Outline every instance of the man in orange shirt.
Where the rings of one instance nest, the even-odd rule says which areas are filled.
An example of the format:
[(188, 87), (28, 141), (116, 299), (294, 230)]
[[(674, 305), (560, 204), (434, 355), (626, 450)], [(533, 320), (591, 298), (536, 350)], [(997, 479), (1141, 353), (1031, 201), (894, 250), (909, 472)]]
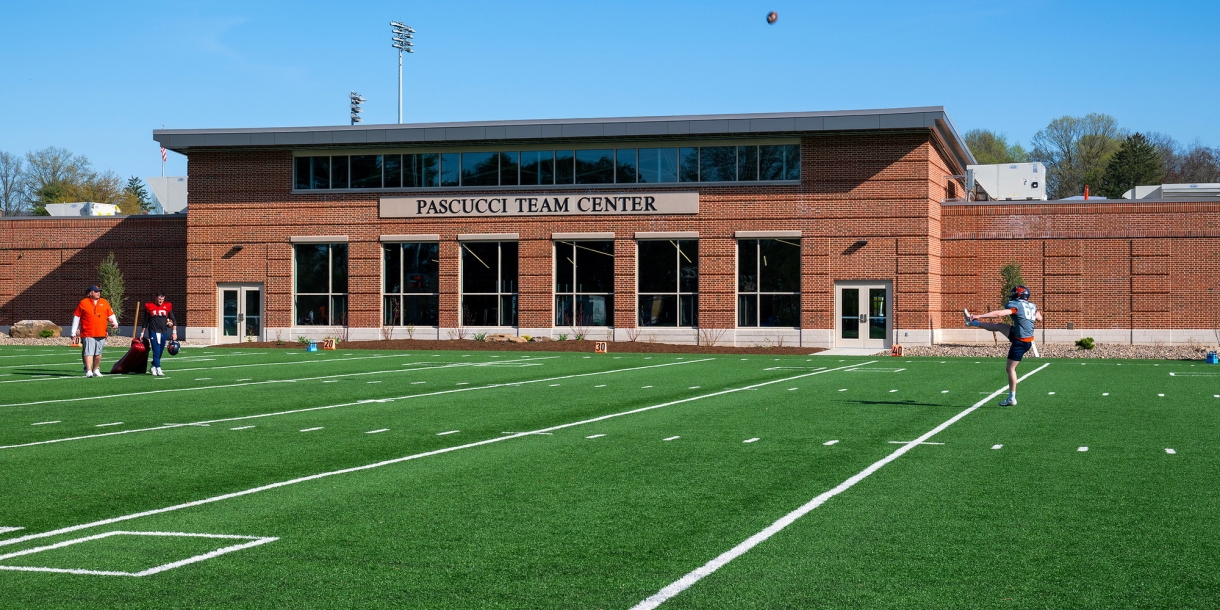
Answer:
[(118, 322), (109, 302), (101, 297), (100, 290), (95, 284), (87, 288), (87, 297), (81, 301), (75, 309), (72, 327), (72, 337), (82, 337), (82, 355), (87, 377), (101, 377), (100, 365), (102, 352), (107, 334), (107, 323), (117, 329)]

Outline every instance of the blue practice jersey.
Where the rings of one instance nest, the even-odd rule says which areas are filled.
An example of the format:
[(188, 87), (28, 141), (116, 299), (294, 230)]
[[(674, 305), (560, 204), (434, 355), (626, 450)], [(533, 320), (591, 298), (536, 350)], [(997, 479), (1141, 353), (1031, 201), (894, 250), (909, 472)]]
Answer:
[(1028, 301), (1014, 299), (1008, 302), (1006, 307), (1011, 313), (1013, 321), (1013, 338), (1026, 342), (1033, 341), (1034, 335), (1034, 324), (1037, 311), (1036, 305)]

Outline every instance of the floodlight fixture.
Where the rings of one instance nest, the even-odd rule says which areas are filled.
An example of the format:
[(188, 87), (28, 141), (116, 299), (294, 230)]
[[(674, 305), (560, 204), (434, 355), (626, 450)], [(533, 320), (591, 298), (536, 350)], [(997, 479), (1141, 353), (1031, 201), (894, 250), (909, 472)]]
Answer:
[(362, 111), (361, 104), (367, 100), (355, 91), (351, 91), (349, 96), (350, 102), (350, 113), (351, 125), (354, 125), (363, 119), (359, 116)]

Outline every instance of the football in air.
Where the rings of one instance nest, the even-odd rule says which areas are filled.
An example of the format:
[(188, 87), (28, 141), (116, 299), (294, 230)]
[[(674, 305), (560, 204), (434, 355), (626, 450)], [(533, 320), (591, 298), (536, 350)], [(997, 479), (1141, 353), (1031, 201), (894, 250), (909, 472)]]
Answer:
[(768, 13), (766, 19), (769, 24), (773, 24), (778, 20), (778, 15), (776, 11), (772, 11)]

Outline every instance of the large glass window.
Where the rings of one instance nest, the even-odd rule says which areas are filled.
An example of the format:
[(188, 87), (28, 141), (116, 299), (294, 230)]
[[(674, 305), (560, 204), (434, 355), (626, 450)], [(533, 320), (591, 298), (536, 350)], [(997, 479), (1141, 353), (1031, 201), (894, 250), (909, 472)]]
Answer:
[(679, 148), (679, 157), (678, 180), (681, 182), (699, 182), (699, 149), (694, 147)]
[(549, 185), (555, 183), (554, 164), (554, 151), (521, 151), (520, 170), (520, 185)]
[(358, 155), (350, 157), (351, 188), (382, 188), (382, 157), (378, 155)]
[(556, 241), (555, 246), (555, 324), (562, 326), (611, 326), (613, 322), (614, 263), (614, 241)]
[(701, 147), (699, 154), (700, 161), (699, 172), (699, 181), (706, 182), (736, 181), (737, 177), (737, 146), (714, 146), (712, 147)]
[(635, 183), (637, 174), (637, 149), (618, 149), (616, 153), (615, 183)]
[(696, 240), (651, 240), (638, 242), (638, 326), (698, 326), (698, 249)]
[(800, 180), (800, 154), (799, 145), (765, 145), (759, 147), (759, 160), (760, 167), (759, 176), (760, 180)]
[(516, 326), (518, 301), (518, 242), (462, 242), (461, 247), (461, 309), (463, 326)]
[(508, 152), (504, 153), (500, 153), (500, 185), (518, 185), (518, 162), (520, 153), (516, 152)]
[(577, 150), (575, 159), (576, 167), (576, 184), (611, 184), (615, 182), (615, 150)]
[(782, 145), (738, 145), (668, 148), (639, 148), (485, 152), (434, 152), (401, 154), (297, 157), (293, 164), (293, 188), (301, 189), (473, 187), (593, 184), (659, 184), (679, 182), (719, 182), (800, 179), (800, 148), (798, 144)]
[(499, 186), (499, 154), (490, 152), (461, 153), (462, 166), (461, 179), (462, 186)]
[(455, 187), (460, 185), (460, 153), (443, 153), (439, 155), (440, 159), (440, 186), (445, 187)]
[(678, 148), (645, 148), (638, 151), (639, 166), (638, 183), (661, 183), (677, 181), (677, 164)]
[(439, 244), (432, 243), (389, 243), (383, 245), (384, 267), (383, 308), (383, 324), (387, 326), (438, 326)]
[(423, 153), (421, 154), (409, 154), (403, 155), (403, 186), (408, 188), (429, 187), (439, 186), (439, 153)]
[(294, 244), (294, 297), (295, 323), (300, 326), (315, 325), (347, 326), (348, 268), (348, 245), (344, 243), (334, 244)]
[(746, 239), (738, 241), (738, 327), (798, 327), (800, 323), (800, 282), (801, 278), (800, 243), (798, 239)]
[(574, 151), (568, 150), (557, 150), (555, 153), (555, 184), (574, 184)]

